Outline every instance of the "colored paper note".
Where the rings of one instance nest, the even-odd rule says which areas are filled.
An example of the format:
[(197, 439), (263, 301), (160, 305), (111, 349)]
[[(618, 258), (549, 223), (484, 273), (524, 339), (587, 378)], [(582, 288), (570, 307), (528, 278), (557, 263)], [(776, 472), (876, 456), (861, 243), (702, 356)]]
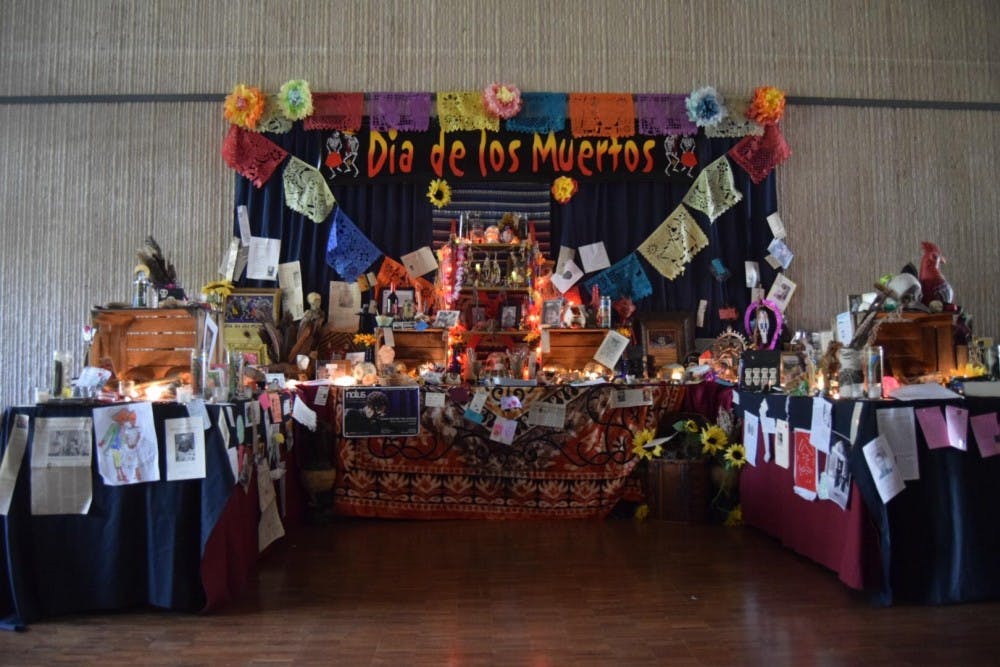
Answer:
[(972, 428), (980, 453), (981, 457), (985, 458), (1000, 454), (1000, 425), (998, 422), (996, 413), (985, 413), (987, 414), (977, 415), (970, 418)]
[(794, 492), (807, 500), (815, 500), (817, 493), (818, 474), (817, 463), (817, 451), (810, 440), (810, 432), (805, 430), (794, 429), (793, 433), (794, 441)]
[(915, 410), (915, 414), (926, 442), (929, 449), (934, 449), (945, 448), (949, 446), (949, 438), (947, 425), (940, 407), (934, 406), (920, 408)]
[(968, 410), (954, 405), (945, 405), (945, 414), (949, 445), (954, 448), (964, 451), (968, 450), (967, 449)]
[(883, 503), (887, 503), (905, 488), (905, 483), (900, 473), (892, 450), (887, 440), (882, 434), (863, 446), (863, 453), (880, 497)]

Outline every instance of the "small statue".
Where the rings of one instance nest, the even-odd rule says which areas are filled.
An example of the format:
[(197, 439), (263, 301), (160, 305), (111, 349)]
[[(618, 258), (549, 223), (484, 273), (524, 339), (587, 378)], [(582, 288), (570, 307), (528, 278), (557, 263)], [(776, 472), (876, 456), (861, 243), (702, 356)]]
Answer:
[(920, 262), (919, 279), (922, 290), (922, 302), (928, 306), (934, 301), (938, 301), (943, 305), (953, 304), (954, 300), (954, 292), (950, 284), (940, 271), (939, 267), (941, 262), (946, 262), (938, 245), (925, 241), (921, 244), (924, 253)]

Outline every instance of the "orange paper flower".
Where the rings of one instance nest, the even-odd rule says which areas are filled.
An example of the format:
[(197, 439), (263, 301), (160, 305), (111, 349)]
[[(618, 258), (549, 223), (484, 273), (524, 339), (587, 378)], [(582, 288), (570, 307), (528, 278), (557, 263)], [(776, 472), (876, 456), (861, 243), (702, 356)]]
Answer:
[(266, 103), (266, 95), (258, 88), (238, 83), (224, 101), (224, 117), (232, 124), (251, 130), (255, 129), (264, 112)]
[(746, 113), (747, 118), (763, 125), (778, 123), (783, 115), (785, 106), (785, 93), (775, 87), (765, 86), (756, 88), (750, 105)]

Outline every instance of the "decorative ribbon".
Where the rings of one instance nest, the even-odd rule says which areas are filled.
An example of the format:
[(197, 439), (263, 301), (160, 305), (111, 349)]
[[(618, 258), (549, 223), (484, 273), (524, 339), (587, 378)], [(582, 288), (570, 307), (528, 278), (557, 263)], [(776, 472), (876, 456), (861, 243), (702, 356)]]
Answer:
[(298, 158), (292, 156), (285, 169), (283, 178), (285, 200), (288, 207), (317, 223), (321, 223), (326, 220), (335, 205), (336, 201), (323, 176), (319, 171)]
[(693, 135), (697, 133), (697, 126), (688, 117), (685, 102), (685, 95), (679, 94), (638, 94), (634, 96), (635, 102), (635, 111), (639, 134), (655, 136), (668, 135)]
[(568, 106), (573, 137), (597, 136), (602, 137), (627, 137), (635, 135), (635, 109), (632, 95), (625, 93), (569, 93)]
[(370, 93), (368, 101), (370, 124), (371, 129), (382, 132), (394, 129), (407, 132), (420, 132), (428, 130), (430, 122), (431, 98), (431, 93), (383, 93)]
[(692, 260), (694, 256), (709, 244), (709, 240), (693, 217), (682, 204), (678, 206), (640, 245), (638, 250), (657, 271), (670, 280), (674, 280), (684, 272), (687, 264)]
[(339, 206), (334, 213), (327, 245), (326, 262), (331, 267), (347, 282), (354, 282), (382, 253), (357, 227)]
[(313, 93), (312, 98), (314, 110), (312, 115), (304, 119), (303, 126), (305, 130), (339, 130), (355, 132), (361, 129), (364, 106), (364, 94), (360, 92), (350, 93)]
[(728, 154), (733, 160), (748, 173), (754, 184), (758, 184), (765, 180), (772, 170), (790, 157), (791, 151), (777, 124), (768, 124), (764, 129), (762, 136), (747, 136), (733, 147)]
[(546, 134), (550, 132), (559, 132), (565, 129), (567, 102), (566, 94), (558, 93), (530, 92), (532, 93), (522, 93), (522, 110), (514, 117), (506, 121), (505, 126), (507, 130), (517, 132)]
[(726, 103), (729, 113), (719, 123), (705, 128), (705, 136), (711, 138), (732, 138), (753, 135), (759, 136), (763, 134), (765, 127), (746, 117), (746, 112), (750, 103), (747, 98), (736, 98), (726, 97)]
[(620, 261), (584, 282), (585, 290), (591, 290), (593, 285), (597, 285), (602, 296), (608, 296), (614, 299), (622, 297), (631, 297), (635, 302), (652, 294), (652, 287), (634, 251)]
[(696, 210), (703, 212), (713, 222), (721, 215), (737, 203), (742, 200), (742, 193), (736, 190), (732, 171), (725, 154), (703, 169), (683, 199), (683, 203)]
[(474, 91), (461, 91), (441, 92), (437, 93), (437, 112), (441, 128), (445, 132), (483, 130), (499, 131), (499, 118), (488, 113), (484, 103), (481, 90)]
[(262, 135), (244, 129), (235, 125), (231, 125), (222, 145), (221, 153), (226, 163), (233, 169), (252, 182), (255, 187), (260, 188), (267, 182), (284, 159), (288, 156), (288, 152)]

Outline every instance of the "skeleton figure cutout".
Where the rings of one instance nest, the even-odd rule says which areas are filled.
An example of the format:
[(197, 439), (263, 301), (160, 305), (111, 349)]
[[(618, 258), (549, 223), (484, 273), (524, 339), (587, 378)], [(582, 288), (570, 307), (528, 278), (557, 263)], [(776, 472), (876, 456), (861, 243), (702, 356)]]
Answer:
[(335, 131), (327, 138), (325, 146), (327, 153), (324, 163), (328, 178), (334, 179), (339, 174), (348, 174), (356, 178), (359, 174), (356, 162), (359, 150), (359, 140), (355, 135)]
[(667, 160), (667, 166), (664, 171), (668, 174), (677, 173), (683, 173), (689, 177), (693, 176), (693, 169), (699, 164), (695, 152), (695, 138), (691, 136), (668, 135), (664, 140), (664, 148)]

